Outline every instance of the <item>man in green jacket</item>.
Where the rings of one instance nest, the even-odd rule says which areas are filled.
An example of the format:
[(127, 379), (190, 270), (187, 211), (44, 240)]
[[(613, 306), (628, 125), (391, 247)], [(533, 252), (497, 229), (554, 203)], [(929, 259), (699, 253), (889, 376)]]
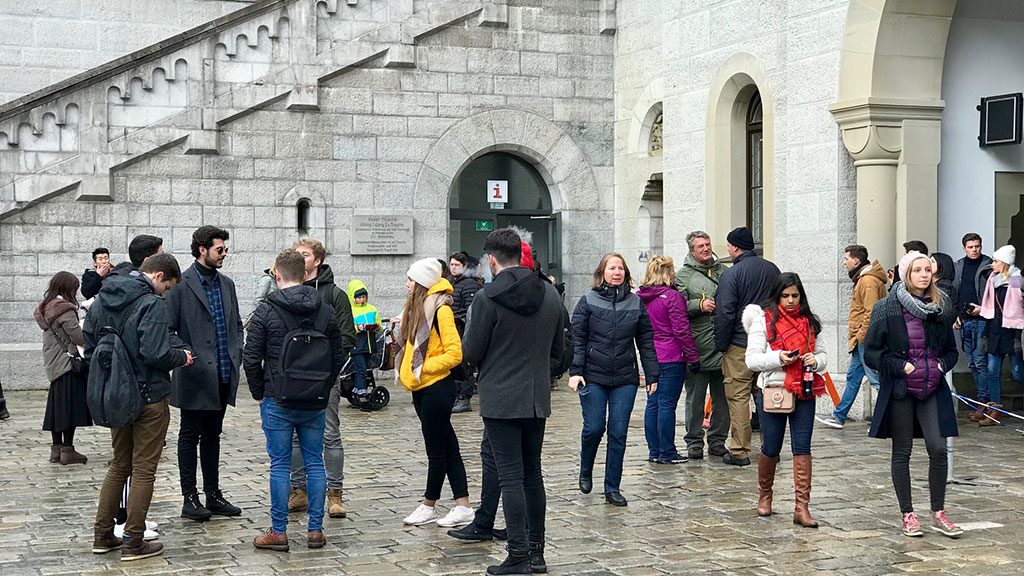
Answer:
[(706, 395), (710, 387), (712, 402), (712, 412), (708, 434), (709, 455), (720, 457), (729, 452), (725, 446), (730, 422), (722, 369), (722, 353), (715, 350), (713, 317), (715, 310), (715, 299), (719, 278), (726, 268), (712, 252), (710, 236), (704, 231), (693, 231), (686, 236), (689, 253), (677, 273), (677, 287), (686, 298), (691, 330), (700, 355), (700, 370), (696, 375), (688, 376), (684, 384), (686, 408), (686, 433), (684, 439), (687, 446), (687, 455), (691, 459), (703, 459), (704, 432), (702, 428)]

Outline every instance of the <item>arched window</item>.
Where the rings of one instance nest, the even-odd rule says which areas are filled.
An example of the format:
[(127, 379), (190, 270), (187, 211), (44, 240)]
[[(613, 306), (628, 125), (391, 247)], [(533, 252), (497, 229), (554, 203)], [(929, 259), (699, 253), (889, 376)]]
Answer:
[(648, 148), (650, 156), (663, 156), (663, 114), (659, 113), (651, 126)]
[(296, 208), (297, 213), (296, 224), (297, 232), (301, 235), (308, 235), (311, 224), (310, 219), (311, 203), (309, 199), (305, 198), (302, 198), (297, 201)]
[(747, 166), (746, 223), (752, 233), (755, 243), (755, 247), (760, 254), (763, 247), (764, 212), (763, 201), (763, 118), (761, 98), (759, 92), (755, 90), (749, 101), (746, 118)]

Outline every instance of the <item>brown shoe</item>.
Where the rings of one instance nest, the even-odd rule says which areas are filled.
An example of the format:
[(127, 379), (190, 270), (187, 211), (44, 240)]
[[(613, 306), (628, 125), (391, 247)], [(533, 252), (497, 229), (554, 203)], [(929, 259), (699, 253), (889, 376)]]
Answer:
[(307, 543), (309, 549), (316, 549), (323, 548), (327, 542), (325, 535), (322, 531), (313, 531), (308, 532)]
[(50, 448), (50, 452), (49, 463), (60, 463), (61, 459), (61, 450), (62, 446), (58, 444), (53, 444)]
[(772, 511), (773, 487), (777, 465), (779, 461), (779, 457), (770, 458), (760, 453), (758, 464), (758, 479), (759, 493), (757, 507), (757, 511), (758, 515), (763, 517), (770, 516)]
[(969, 421), (975, 422), (979, 422), (985, 419), (983, 415), (985, 411), (981, 409), (977, 408), (974, 410), (970, 411), (967, 417)]
[(289, 552), (289, 542), (286, 534), (279, 534), (270, 529), (264, 534), (257, 536), (253, 541), (255, 547), (259, 549), (265, 549), (285, 552)]
[(992, 402), (987, 403), (989, 408), (984, 413), (989, 417), (981, 416), (978, 421), (980, 426), (992, 426), (1000, 424), (1000, 419), (1001, 413), (993, 408), (1002, 408), (1002, 405), (999, 405)]
[(292, 487), (288, 502), (288, 512), (300, 512), (305, 511), (308, 507), (308, 502), (306, 490), (302, 488), (296, 488)]
[(162, 544), (154, 542), (145, 542), (142, 534), (130, 536), (126, 534), (123, 547), (121, 549), (121, 561), (125, 562), (139, 560), (156, 556), (162, 554), (164, 549)]
[(95, 554), (102, 554), (122, 548), (123, 544), (122, 539), (116, 537), (112, 531), (106, 534), (94, 534), (94, 540), (92, 548), (92, 552)]
[(811, 516), (808, 508), (811, 490), (812, 462), (810, 455), (793, 456), (793, 470), (795, 489), (795, 508), (793, 522), (804, 527), (817, 528), (819, 523)]
[(342, 498), (342, 489), (329, 489), (327, 493), (327, 510), (329, 518), (345, 518), (347, 514)]
[(84, 464), (88, 461), (87, 457), (75, 451), (74, 445), (70, 446), (62, 446), (60, 449), (59, 463), (63, 465), (78, 464)]

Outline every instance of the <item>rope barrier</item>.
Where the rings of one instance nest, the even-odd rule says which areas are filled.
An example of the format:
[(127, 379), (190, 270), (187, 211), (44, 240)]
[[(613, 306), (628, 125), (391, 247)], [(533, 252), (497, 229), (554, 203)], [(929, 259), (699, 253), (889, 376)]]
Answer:
[(1013, 413), (991, 405), (986, 404), (976, 400), (953, 393), (954, 396), (970, 406), (975, 406), (985, 408), (986, 410), (990, 409), (1003, 414), (1022, 420), (1024, 420), (1024, 416)]

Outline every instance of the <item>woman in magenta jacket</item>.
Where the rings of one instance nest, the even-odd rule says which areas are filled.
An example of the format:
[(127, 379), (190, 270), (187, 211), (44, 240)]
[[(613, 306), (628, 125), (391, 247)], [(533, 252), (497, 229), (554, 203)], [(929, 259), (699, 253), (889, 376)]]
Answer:
[(675, 272), (673, 259), (666, 256), (655, 256), (649, 263), (638, 293), (646, 308), (654, 333), (654, 342), (660, 369), (659, 386), (655, 392), (648, 395), (645, 413), (645, 433), (649, 451), (648, 461), (660, 464), (672, 464), (686, 462), (688, 458), (678, 453), (675, 443), (676, 408), (687, 373), (694, 374), (699, 371), (699, 354), (690, 330), (686, 298), (674, 288)]

